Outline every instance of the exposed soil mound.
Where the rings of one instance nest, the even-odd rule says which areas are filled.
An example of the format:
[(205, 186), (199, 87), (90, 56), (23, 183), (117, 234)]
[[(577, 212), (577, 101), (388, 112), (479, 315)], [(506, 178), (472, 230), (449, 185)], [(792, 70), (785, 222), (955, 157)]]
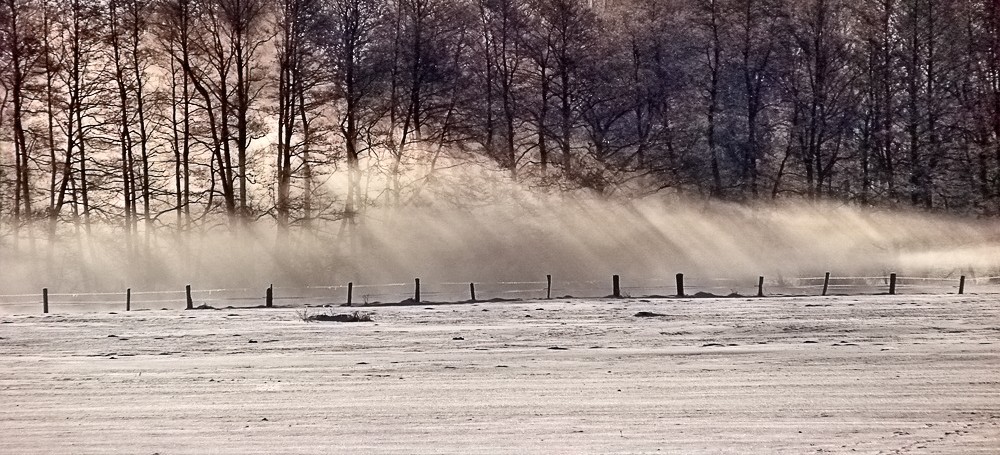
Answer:
[(736, 292), (731, 293), (723, 296), (707, 292), (697, 292), (689, 297), (698, 298), (720, 298), (724, 297), (731, 298), (735, 298), (744, 297), (744, 296)]
[(198, 306), (190, 308), (193, 310), (219, 310), (219, 309), (212, 306), (205, 304), (203, 304)]

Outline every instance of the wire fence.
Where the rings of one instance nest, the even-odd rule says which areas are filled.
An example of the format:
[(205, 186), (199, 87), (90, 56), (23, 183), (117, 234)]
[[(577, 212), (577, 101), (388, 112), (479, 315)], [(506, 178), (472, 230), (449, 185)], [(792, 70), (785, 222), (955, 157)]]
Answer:
[(934, 294), (963, 293), (970, 290), (979, 293), (1000, 293), (1000, 276), (970, 277), (907, 277), (891, 274), (884, 276), (831, 276), (764, 279), (701, 278), (685, 279), (682, 273), (670, 278), (620, 279), (617, 275), (608, 279), (558, 281), (549, 276), (543, 281), (453, 282), (420, 283), (419, 279), (409, 282), (370, 284), (337, 284), (293, 287), (227, 288), (199, 289), (189, 286), (181, 290), (74, 293), (50, 293), (47, 288), (38, 293), (0, 295), (0, 309), (4, 312), (36, 312), (40, 306), (44, 313), (54, 310), (61, 312), (107, 310), (149, 310), (160, 309), (285, 307), (334, 306), (350, 304), (354, 306), (449, 303), (500, 300), (524, 300), (554, 298), (682, 298), (709, 297), (758, 297), (893, 294)]

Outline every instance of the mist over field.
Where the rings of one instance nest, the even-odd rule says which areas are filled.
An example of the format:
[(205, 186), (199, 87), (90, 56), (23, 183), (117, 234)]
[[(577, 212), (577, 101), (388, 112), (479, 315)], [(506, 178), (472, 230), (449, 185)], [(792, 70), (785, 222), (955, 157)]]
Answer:
[(279, 234), (276, 228), (260, 224), (184, 234), (152, 232), (145, 241), (140, 237), (130, 253), (119, 233), (96, 225), (92, 234), (71, 235), (50, 244), (41, 233), (15, 243), (5, 237), (0, 256), (0, 287), (6, 292), (35, 292), (43, 286), (65, 292), (116, 291), (123, 289), (177, 289), (188, 282), (199, 288), (342, 285), (348, 282), (376, 284), (406, 282), (417, 276), (429, 282), (467, 282), (536, 281), (551, 273), (559, 280), (602, 280), (614, 273), (633, 279), (671, 278), (677, 272), (701, 278), (803, 277), (832, 271), (839, 276), (872, 276), (892, 271), (912, 275), (941, 277), (965, 274), (973, 277), (997, 273), (1000, 233), (995, 223), (927, 214), (862, 209), (829, 203), (790, 203), (773, 206), (756, 206), (655, 197), (625, 202), (562, 195), (471, 207), (435, 206), (370, 210), (354, 224), (330, 221), (311, 231), (295, 230)]

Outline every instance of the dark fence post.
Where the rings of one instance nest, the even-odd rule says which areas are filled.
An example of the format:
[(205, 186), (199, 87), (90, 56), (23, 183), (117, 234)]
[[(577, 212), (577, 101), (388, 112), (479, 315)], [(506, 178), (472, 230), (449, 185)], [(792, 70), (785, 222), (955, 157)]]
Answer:
[(347, 291), (347, 304), (348, 306), (352, 306), (353, 283), (354, 282), (349, 282), (348, 284)]
[(964, 294), (964, 292), (966, 277), (967, 276), (964, 275), (960, 276), (958, 293), (959, 295)]
[(420, 290), (420, 280), (419, 278), (415, 278), (415, 280), (414, 301), (418, 303), (421, 301)]
[(475, 285), (474, 283), (470, 283), (469, 285), (470, 289), (471, 301), (474, 302), (476, 301)]
[(48, 292), (48, 288), (43, 288), (43, 313), (46, 314), (49, 312), (49, 303)]
[(830, 272), (826, 272), (825, 274), (823, 288), (822, 292), (822, 296), (826, 296), (828, 290), (830, 278)]
[(683, 273), (676, 273), (676, 277), (677, 297), (685, 297), (684, 284), (684, 277)]
[(764, 280), (764, 276), (759, 276), (758, 283), (758, 290), (757, 297), (764, 297), (763, 288)]
[(889, 283), (889, 294), (891, 295), (895, 295), (896, 291), (896, 281), (897, 277), (896, 273), (892, 273), (890, 274)]
[(266, 289), (266, 297), (265, 305), (268, 309), (269, 308), (273, 307), (273, 284)]
[(126, 311), (130, 311), (131, 295), (131, 290), (129, 287), (126, 292)]
[(190, 310), (193, 309), (193, 301), (191, 293), (191, 285), (186, 285), (185, 287), (186, 299), (186, 309)]
[(613, 294), (612, 294), (614, 298), (621, 298), (620, 285), (620, 279), (619, 275), (613, 275)]
[(546, 275), (547, 283), (547, 288), (546, 299), (551, 299), (552, 281), (552, 276), (553, 275), (550, 274)]

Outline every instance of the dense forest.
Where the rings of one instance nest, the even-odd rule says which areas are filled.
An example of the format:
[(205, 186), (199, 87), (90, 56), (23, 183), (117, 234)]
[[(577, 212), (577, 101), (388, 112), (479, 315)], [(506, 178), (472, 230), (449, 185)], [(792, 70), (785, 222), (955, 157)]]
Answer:
[(1000, 3), (993, 0), (257, 0), (0, 0), (0, 229), (7, 234), (31, 225), (53, 232), (65, 225), (85, 230), (96, 224), (116, 227), (128, 235), (163, 227), (180, 230), (254, 222), (272, 223), (282, 228), (307, 228), (317, 220), (351, 220), (368, 208), (422, 204), (443, 188), (461, 201), (498, 178), (547, 193), (582, 189), (603, 195), (627, 197), (663, 192), (734, 201), (799, 198), (843, 201), (864, 206), (911, 207), (986, 216), (1000, 213)]

